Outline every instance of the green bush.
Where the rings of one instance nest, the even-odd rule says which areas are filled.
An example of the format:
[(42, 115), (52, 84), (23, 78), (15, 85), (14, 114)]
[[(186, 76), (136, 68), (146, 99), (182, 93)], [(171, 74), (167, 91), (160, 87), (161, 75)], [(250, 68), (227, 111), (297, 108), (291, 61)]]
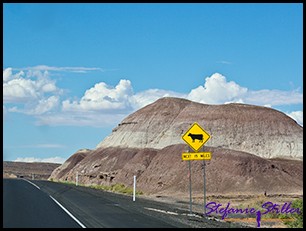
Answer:
[[(103, 185), (91, 185), (88, 187), (94, 188), (99, 190), (103, 190), (108, 191), (120, 193), (131, 195), (133, 194), (133, 188), (125, 186), (126, 185), (117, 183), (109, 186)], [(143, 193), (144, 192), (138, 191), (136, 189), (136, 195), (142, 195)]]
[[(100, 190), (102, 190), (114, 192), (131, 195), (133, 194), (133, 189), (132, 187), (128, 187), (123, 184), (115, 183), (117, 184), (109, 185), (99, 185), (95, 184), (89, 185), (80, 184), (79, 182), (78, 186), (88, 187)], [(75, 182), (69, 181), (56, 181), (59, 183), (63, 183), (73, 185), (75, 185)], [(139, 191), (136, 190), (136, 195), (143, 195), (143, 192)], [(54, 181), (53, 178), (52, 181)]]
[(301, 199), (297, 199), (293, 201), (291, 207), (294, 208), (299, 208), (300, 210), (300, 214), (295, 213), (293, 214), (288, 215), (295, 220), (291, 221), (285, 221), (284, 223), (287, 227), (292, 228), (303, 228), (303, 200)]
[[(302, 228), (303, 226), (303, 200), (301, 199), (295, 199), (297, 200), (293, 200), (291, 205), (289, 206), (292, 208), (299, 208), (301, 213), (299, 214), (298, 214), (294, 212), (293, 214), (289, 213), (290, 214), (282, 213), (269, 213), (264, 215), (266, 219), (267, 218), (273, 218), (284, 219), (284, 223), (287, 227), (292, 228)], [(292, 220), (287, 220), (285, 219), (294, 219)]]

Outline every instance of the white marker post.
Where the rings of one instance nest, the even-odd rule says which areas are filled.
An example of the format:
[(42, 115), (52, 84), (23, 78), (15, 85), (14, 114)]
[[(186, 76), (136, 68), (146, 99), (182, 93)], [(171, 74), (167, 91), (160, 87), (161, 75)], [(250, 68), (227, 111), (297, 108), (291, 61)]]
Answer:
[(135, 201), (136, 187), (136, 177), (134, 174), (134, 178), (133, 189), (133, 201)]
[(76, 172), (76, 186), (78, 186), (78, 172)]

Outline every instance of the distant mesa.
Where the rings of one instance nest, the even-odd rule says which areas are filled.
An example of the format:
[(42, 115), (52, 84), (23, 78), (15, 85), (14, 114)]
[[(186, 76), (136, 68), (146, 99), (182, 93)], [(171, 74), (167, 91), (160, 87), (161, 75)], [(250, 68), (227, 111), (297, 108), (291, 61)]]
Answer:
[(53, 163), (33, 162), (23, 162), (7, 161), (3, 161), (3, 178), (17, 178), (34, 179), (45, 180), (49, 178), (51, 174), (57, 167), (61, 166), (61, 164)]

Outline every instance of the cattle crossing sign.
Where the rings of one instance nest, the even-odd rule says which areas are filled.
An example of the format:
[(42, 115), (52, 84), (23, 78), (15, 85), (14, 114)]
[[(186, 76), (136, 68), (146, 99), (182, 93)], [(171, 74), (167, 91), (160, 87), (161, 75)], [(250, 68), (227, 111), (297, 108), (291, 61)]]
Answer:
[(196, 152), (198, 152), (203, 145), (210, 139), (210, 135), (197, 123), (194, 123), (189, 129), (182, 137), (183, 140)]
[(191, 181), (191, 160), (203, 160), (203, 164), (204, 194), (204, 217), (206, 214), (206, 187), (205, 166), (205, 160), (210, 160), (211, 158), (211, 153), (209, 152), (198, 152), (205, 143), (210, 139), (210, 135), (198, 124), (195, 122), (182, 137), (182, 138), (195, 152), (196, 153), (192, 153), (188, 152), (182, 153), (182, 160), (188, 160), (188, 164), (189, 170), (188, 174), (189, 176), (189, 187), (190, 209), (190, 214), (192, 214), (192, 210)]

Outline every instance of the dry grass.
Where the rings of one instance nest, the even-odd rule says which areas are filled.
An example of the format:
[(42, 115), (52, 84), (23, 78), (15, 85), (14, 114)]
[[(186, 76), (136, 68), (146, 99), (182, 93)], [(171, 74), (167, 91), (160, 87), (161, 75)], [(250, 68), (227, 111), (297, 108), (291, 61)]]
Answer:
[[(304, 194), (296, 194), (284, 194), (266, 195), (268, 196), (260, 195), (243, 194), (219, 195), (208, 195), (206, 198), (206, 203), (213, 202), (220, 203), (223, 207), (227, 206), (227, 203), (230, 203), (230, 207), (237, 208), (251, 208), (260, 209), (263, 203), (270, 201), (270, 202), (281, 205), (285, 203), (291, 202), (296, 199), (302, 199)], [(284, 228), (288, 227), (284, 224), (284, 220), (268, 216), (272, 214), (267, 214), (262, 217), (261, 222), (261, 228)], [(189, 199), (188, 195), (181, 196), (178, 198), (174, 198), (170, 196), (161, 196), (156, 199), (166, 202), (172, 203), (179, 202), (183, 202), (181, 206), (189, 210)], [(203, 209), (204, 200), (203, 195), (196, 195), (192, 197), (193, 206), (192, 207), (192, 211), (198, 213), (203, 214)], [(257, 222), (255, 218), (245, 217), (242, 219), (232, 219), (228, 217), (225, 221), (231, 222), (235, 222), (240, 223), (256, 228), (257, 226)]]

